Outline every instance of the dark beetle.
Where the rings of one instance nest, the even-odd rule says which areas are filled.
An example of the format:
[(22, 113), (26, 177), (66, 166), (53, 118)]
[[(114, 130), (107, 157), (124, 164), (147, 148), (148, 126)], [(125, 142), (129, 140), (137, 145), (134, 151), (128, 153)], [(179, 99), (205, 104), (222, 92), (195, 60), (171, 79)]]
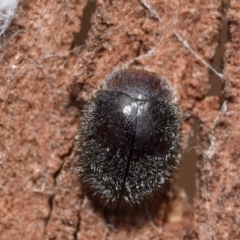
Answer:
[(83, 123), (78, 135), (79, 156), (78, 161), (80, 174), (84, 187), (92, 197), (102, 205), (112, 209), (130, 206), (136, 206), (160, 193), (162, 188), (166, 183), (179, 157), (179, 149), (180, 131), (181, 125), (179, 108), (175, 102), (175, 96), (169, 83), (164, 79), (151, 72), (135, 68), (128, 68), (113, 72), (92, 97), (86, 109)]

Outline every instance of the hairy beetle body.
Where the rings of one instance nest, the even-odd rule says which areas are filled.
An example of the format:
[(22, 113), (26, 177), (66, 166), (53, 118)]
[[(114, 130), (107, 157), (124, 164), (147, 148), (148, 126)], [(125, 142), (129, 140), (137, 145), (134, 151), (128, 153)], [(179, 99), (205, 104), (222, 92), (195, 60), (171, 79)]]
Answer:
[(179, 157), (179, 146), (181, 122), (179, 109), (175, 101), (175, 97), (171, 88), (167, 81), (153, 73), (144, 70), (132, 68), (115, 71), (92, 97), (86, 109), (83, 123), (79, 133), (79, 156), (78, 161), (80, 174), (84, 185), (88, 192), (101, 204), (110, 208), (138, 205), (158, 194), (171, 174), (174, 166)]

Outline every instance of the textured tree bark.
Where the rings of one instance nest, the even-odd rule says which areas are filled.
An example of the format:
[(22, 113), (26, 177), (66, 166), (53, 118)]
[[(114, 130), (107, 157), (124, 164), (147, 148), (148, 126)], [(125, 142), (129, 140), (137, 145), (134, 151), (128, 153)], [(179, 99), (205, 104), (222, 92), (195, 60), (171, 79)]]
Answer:
[(240, 87), (239, 80), (240, 36), (240, 18), (239, 14), (240, 6), (240, 1), (231, 1), (227, 16), (229, 24), (229, 40), (226, 46), (224, 61), (224, 86), (220, 100), (212, 97), (207, 98), (198, 105), (196, 109), (196, 113), (199, 117), (202, 123), (201, 140), (201, 144), (198, 150), (199, 157), (198, 166), (197, 185), (195, 201), (193, 232), (192, 239), (240, 239), (240, 207), (239, 200), (240, 196), (239, 173), (240, 166), (239, 143), (239, 109)]
[[(189, 43), (194, 52), (207, 62), (212, 58), (216, 47), (221, 26), (221, 2), (216, 0), (204, 1), (179, 1), (175, 0), (157, 1), (150, 0), (116, 1), (99, 0), (92, 21), (92, 25), (86, 46), (77, 51), (70, 51), (75, 33), (80, 30), (79, 19), (87, 1), (37, 1), (23, 0), (20, 4), (18, 15), (0, 45), (0, 102), (1, 106), (0, 137), (0, 239), (165, 239), (230, 239), (239, 239), (239, 204), (238, 163), (239, 157), (237, 128), (239, 87), (237, 82), (239, 42), (239, 3), (233, 2), (229, 11), (231, 41), (227, 45), (224, 75), (224, 92), (220, 99), (208, 96), (209, 85), (208, 70), (190, 50), (180, 37)], [(180, 106), (184, 116), (183, 127), (183, 148), (187, 148), (192, 124), (195, 118), (199, 118), (202, 124), (201, 143), (198, 152), (199, 156), (197, 182), (197, 192), (193, 211), (183, 190), (177, 188), (172, 180), (171, 185), (157, 205), (155, 214), (146, 212), (142, 213), (106, 217), (103, 210), (94, 208), (82, 190), (76, 169), (76, 149), (74, 140), (80, 120), (81, 114), (78, 109), (83, 107), (87, 100), (111, 71), (123, 66), (140, 66), (162, 75), (169, 80), (178, 94)]]
[(78, 17), (81, 13), (86, 3), (85, 1), (35, 1), (25, 0), (20, 2), (18, 14), (6, 36), (1, 42), (0, 99), (1, 104), (0, 147), (0, 239), (73, 239), (79, 225), (79, 212), (81, 200), (79, 186), (75, 172), (69, 167), (68, 160), (72, 153), (72, 146), (77, 127), (77, 110), (70, 105), (69, 96), (66, 86), (71, 80), (72, 67), (76, 57), (68, 52), (73, 41), (74, 34), (78, 31), (80, 26)]

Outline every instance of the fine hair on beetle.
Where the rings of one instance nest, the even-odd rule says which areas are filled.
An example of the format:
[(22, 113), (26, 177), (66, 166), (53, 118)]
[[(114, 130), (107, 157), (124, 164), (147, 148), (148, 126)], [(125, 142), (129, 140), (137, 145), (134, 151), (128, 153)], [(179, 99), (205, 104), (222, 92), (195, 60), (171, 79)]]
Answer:
[(110, 210), (132, 209), (149, 203), (153, 201), (163, 194), (163, 188), (167, 185), (180, 156), (179, 151), (179, 147), (181, 132), (181, 122), (180, 111), (176, 101), (177, 97), (168, 81), (154, 73), (138, 68), (124, 68), (113, 72), (92, 96), (84, 110), (84, 114), (83, 121), (78, 133), (78, 147), (79, 151), (78, 160), (78, 169), (83, 186), (85, 191), (95, 203)]

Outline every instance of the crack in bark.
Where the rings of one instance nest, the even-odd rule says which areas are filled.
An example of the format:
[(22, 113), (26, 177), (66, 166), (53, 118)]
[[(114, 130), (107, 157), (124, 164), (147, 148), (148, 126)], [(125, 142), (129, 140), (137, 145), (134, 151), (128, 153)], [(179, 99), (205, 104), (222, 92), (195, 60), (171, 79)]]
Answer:
[(91, 1), (93, 2), (88, 1), (85, 6), (83, 10), (81, 17), (80, 15), (81, 21), (80, 31), (76, 34), (75, 35), (72, 45), (71, 50), (77, 47), (87, 46), (86, 45), (86, 39), (87, 41), (89, 31), (91, 27), (91, 21), (92, 17), (96, 10), (97, 4), (97, 2), (95, 1)]
[[(219, 35), (218, 41), (219, 43), (215, 50), (214, 56), (212, 57), (211, 64), (212, 67), (221, 74), (223, 73), (223, 61), (225, 50), (225, 46), (227, 42), (228, 36), (228, 28), (226, 18), (226, 13), (229, 7), (229, 4), (230, 3), (226, 2), (222, 4), (222, 9), (218, 11), (222, 14), (221, 21), (221, 27), (219, 30), (220, 34)], [(221, 96), (223, 81), (219, 76), (214, 73), (215, 72), (210, 71), (209, 75), (209, 82), (210, 88), (208, 93), (207, 96)]]
[(77, 224), (73, 235), (74, 239), (75, 240), (77, 240), (78, 233), (80, 230), (80, 214), (79, 216), (80, 212), (79, 210), (77, 220)]
[(69, 148), (67, 152), (61, 155), (60, 154), (60, 159), (62, 159), (62, 162), (60, 166), (53, 174), (54, 184), (53, 188), (53, 192), (50, 196), (48, 200), (50, 211), (49, 209), (49, 213), (45, 221), (45, 233), (47, 236), (47, 229), (49, 222), (51, 218), (52, 213), (54, 206), (53, 208), (54, 203), (55, 195), (56, 197), (55, 191), (57, 184), (57, 178), (61, 172), (62, 169), (65, 163), (65, 158), (70, 156), (72, 153), (74, 146), (74, 144), (72, 144), (70, 148)]
[(108, 229), (105, 236), (105, 240), (108, 240), (109, 238), (109, 236), (110, 234)]

